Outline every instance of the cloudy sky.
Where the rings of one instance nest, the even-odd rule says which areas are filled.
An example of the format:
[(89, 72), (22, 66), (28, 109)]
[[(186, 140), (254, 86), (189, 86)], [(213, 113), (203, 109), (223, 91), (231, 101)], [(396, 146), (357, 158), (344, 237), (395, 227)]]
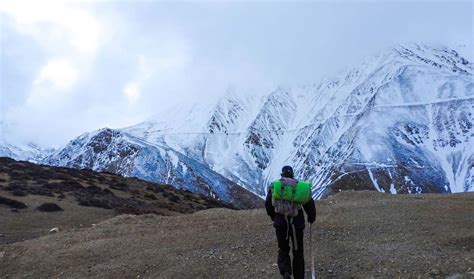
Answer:
[(444, 45), (459, 50), (468, 60), (473, 61), (473, 19), (474, 9), (472, 1), (330, 1), (240, 1), (183, 1), (173, 2), (151, 1), (127, 1), (75, 2), (21, 1), (0, 1), (0, 138), (14, 143), (35, 142), (42, 145), (56, 147), (84, 132), (107, 126), (117, 128), (135, 124), (163, 109), (189, 102), (214, 99), (224, 94), (230, 87), (243, 94), (268, 92), (280, 85), (288, 86), (310, 84), (345, 68), (351, 67), (395, 43), (416, 42), (434, 45)]

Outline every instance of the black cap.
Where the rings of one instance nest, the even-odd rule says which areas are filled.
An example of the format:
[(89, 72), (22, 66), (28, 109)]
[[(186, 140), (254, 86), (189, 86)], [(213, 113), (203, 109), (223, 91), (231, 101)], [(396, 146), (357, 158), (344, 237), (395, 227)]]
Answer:
[(284, 166), (282, 169), (282, 171), (281, 176), (286, 177), (292, 178), (294, 177), (293, 168), (290, 166)]

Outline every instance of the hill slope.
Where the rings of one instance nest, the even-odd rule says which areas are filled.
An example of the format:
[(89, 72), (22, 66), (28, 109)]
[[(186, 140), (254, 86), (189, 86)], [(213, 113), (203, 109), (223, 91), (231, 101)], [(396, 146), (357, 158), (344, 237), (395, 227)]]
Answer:
[[(151, 215), (132, 216), (122, 215), (103, 222), (94, 227), (80, 228), (17, 243), (0, 246), (0, 276), (43, 278), (56, 277), (79, 278), (113, 278), (122, 277), (145, 278), (246, 277), (257, 278), (278, 277), (276, 264), (277, 247), (273, 228), (263, 209), (236, 211), (224, 209), (211, 209), (188, 215), (167, 217)], [(379, 276), (386, 277), (444, 277), (459, 274), (472, 274), (474, 265), (474, 234), (472, 230), (474, 206), (474, 193), (443, 195), (391, 195), (374, 192), (343, 192), (318, 202), (314, 234), (317, 274), (320, 278), (335, 277), (347, 277), (363, 278)], [(308, 241), (306, 237), (306, 258), (308, 276), (310, 270)]]
[[(100, 173), (89, 170), (82, 170), (44, 166), (0, 157), (0, 243), (7, 243), (44, 235), (53, 227), (64, 229), (76, 227), (80, 225), (90, 225), (123, 213), (136, 214), (152, 213), (160, 215), (178, 215), (215, 207), (236, 208), (255, 208), (263, 205), (263, 201), (259, 198), (251, 195), (242, 199), (239, 203), (227, 204), (209, 197), (178, 189), (170, 185), (165, 185), (148, 182), (134, 178), (126, 178), (110, 173)], [(57, 212), (46, 212), (38, 210), (39, 206), (46, 203), (53, 203), (60, 207)], [(51, 205), (45, 210), (55, 210)]]

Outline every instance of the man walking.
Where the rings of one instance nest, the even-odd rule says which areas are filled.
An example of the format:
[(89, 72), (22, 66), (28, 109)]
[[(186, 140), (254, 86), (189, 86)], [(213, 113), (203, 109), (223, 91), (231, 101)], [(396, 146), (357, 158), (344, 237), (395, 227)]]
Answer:
[[(285, 278), (291, 278), (292, 273), (295, 279), (304, 278), (304, 273), (305, 269), (304, 264), (303, 241), (303, 231), (305, 227), (305, 222), (302, 208), (306, 212), (308, 220), (311, 224), (315, 221), (316, 215), (315, 203), (311, 195), (311, 184), (307, 182), (295, 180), (292, 167), (285, 165), (282, 169), (281, 178), (275, 181), (270, 185), (266, 199), (265, 205), (267, 213), (271, 218), (275, 227), (278, 244), (278, 267), (281, 275)], [(290, 238), (292, 243), (293, 261), (293, 269), (292, 267), (289, 253), (290, 251)]]

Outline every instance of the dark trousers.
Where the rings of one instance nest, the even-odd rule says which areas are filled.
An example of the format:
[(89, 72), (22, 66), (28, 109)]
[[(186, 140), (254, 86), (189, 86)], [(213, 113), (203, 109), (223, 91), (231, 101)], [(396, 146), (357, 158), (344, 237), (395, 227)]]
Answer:
[[(280, 273), (283, 275), (286, 273), (293, 275), (295, 279), (304, 278), (305, 265), (304, 263), (303, 240), (303, 229), (295, 229), (296, 239), (295, 243), (295, 238), (291, 225), (289, 231), (287, 228), (287, 224), (286, 224), (275, 227), (276, 231), (277, 238), (279, 251), (278, 252), (278, 265)], [(290, 254), (290, 238), (292, 243), (293, 261), (293, 271), (292, 268), (289, 252)], [(294, 245), (297, 244), (297, 247)]]

